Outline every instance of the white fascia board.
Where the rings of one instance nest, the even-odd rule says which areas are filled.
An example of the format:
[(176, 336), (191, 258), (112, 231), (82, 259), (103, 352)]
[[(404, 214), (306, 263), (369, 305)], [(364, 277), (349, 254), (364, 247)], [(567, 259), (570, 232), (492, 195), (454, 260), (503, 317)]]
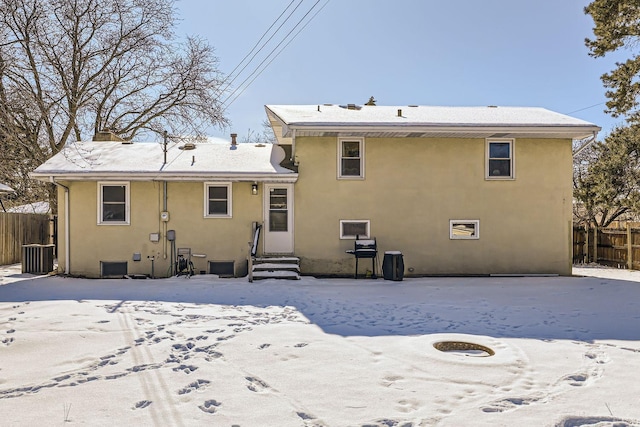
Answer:
[(393, 125), (344, 125), (333, 123), (313, 123), (312, 125), (291, 123), (287, 127), (283, 127), (283, 137), (291, 136), (291, 130), (306, 132), (336, 132), (355, 133), (404, 132), (411, 133), (438, 134), (447, 133), (454, 134), (462, 132), (469, 133), (476, 133), (483, 137), (488, 133), (531, 134), (562, 134), (569, 138), (578, 138), (590, 136), (599, 132), (601, 128), (597, 126), (569, 125), (551, 126), (546, 125), (536, 126), (529, 125), (491, 126), (463, 125), (449, 126), (432, 125), (425, 126), (401, 124)]
[(53, 178), (57, 181), (85, 181), (108, 180), (143, 181), (178, 181), (203, 182), (207, 181), (218, 182), (254, 182), (295, 183), (298, 178), (298, 173), (286, 174), (230, 174), (226, 175), (222, 174), (211, 175), (201, 174), (169, 174), (145, 173), (131, 174), (123, 173), (119, 174), (113, 173), (85, 173), (77, 174), (65, 172), (50, 174), (42, 174), (30, 173), (31, 178), (50, 183)]

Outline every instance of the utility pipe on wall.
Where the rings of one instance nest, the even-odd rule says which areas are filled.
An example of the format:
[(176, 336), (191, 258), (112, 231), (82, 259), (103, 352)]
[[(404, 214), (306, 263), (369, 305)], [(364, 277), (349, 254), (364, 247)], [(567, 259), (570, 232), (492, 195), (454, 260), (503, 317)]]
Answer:
[[(163, 259), (167, 259), (167, 226), (167, 221), (162, 221), (163, 225), (162, 227), (163, 243)], [(167, 198), (168, 186), (167, 181), (163, 181), (163, 212), (167, 212)]]
[(292, 129), (292, 143), (291, 158), (290, 160), (292, 164), (296, 165), (296, 159), (295, 161), (296, 151), (296, 130), (294, 129)]
[(69, 275), (70, 271), (70, 222), (69, 199), (69, 188), (55, 181), (55, 179), (52, 175), (50, 178), (50, 182), (59, 187), (63, 188), (65, 192), (64, 202), (65, 216), (65, 268), (64, 273)]

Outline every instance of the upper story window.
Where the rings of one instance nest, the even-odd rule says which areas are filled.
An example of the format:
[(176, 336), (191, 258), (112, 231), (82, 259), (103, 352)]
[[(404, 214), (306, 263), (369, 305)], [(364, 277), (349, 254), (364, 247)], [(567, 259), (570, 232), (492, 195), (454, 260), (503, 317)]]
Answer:
[(98, 182), (98, 224), (107, 225), (128, 225), (130, 222), (130, 194), (128, 182)]
[(204, 190), (205, 193), (204, 198), (204, 204), (205, 208), (204, 213), (204, 217), (221, 217), (230, 218), (232, 215), (232, 203), (231, 190), (232, 188), (231, 183), (205, 183)]
[(338, 140), (338, 178), (345, 179), (360, 179), (364, 178), (364, 139), (360, 138), (342, 138)]
[(512, 179), (515, 177), (514, 170), (514, 157), (513, 153), (514, 149), (514, 139), (498, 139), (496, 140), (487, 140), (486, 147), (487, 147), (486, 162), (486, 179)]

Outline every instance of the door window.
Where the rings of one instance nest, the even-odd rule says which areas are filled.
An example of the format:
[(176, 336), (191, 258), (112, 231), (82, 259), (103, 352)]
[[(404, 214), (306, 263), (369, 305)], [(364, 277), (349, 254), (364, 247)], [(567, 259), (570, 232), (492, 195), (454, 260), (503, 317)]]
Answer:
[(287, 188), (272, 188), (270, 191), (269, 218), (269, 232), (288, 232), (288, 219), (287, 196)]

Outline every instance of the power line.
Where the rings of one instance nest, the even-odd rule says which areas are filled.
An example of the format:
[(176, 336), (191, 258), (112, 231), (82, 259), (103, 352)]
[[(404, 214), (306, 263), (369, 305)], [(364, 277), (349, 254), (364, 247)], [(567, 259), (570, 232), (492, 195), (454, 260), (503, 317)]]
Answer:
[[(307, 17), (320, 2), (322, 0), (317, 0), (314, 4), (297, 23), (282, 39), (255, 68), (243, 82), (222, 101), (222, 105), (226, 105), (225, 109), (229, 107), (238, 97), (255, 79), (253, 79), (245, 86), (249, 79), (260, 70), (260, 75), (268, 66), (288, 45), (317, 15), (329, 2), (328, 0), (287, 43), (267, 64), (261, 71), (260, 69), (275, 52)], [(233, 97), (241, 88), (242, 88), (241, 92), (237, 96)], [(227, 103), (232, 98), (231, 102)]]
[(579, 109), (568, 113), (564, 113), (567, 114), (567, 115), (582, 111), (592, 108), (593, 108), (600, 105), (606, 104), (606, 102), (602, 102), (590, 106)]
[[(269, 58), (280, 46), (300, 24), (317, 5), (321, 0), (317, 0), (314, 4), (296, 24), (280, 41), (254, 69), (242, 82), (239, 86), (232, 91), (222, 102), (223, 105), (227, 103), (228, 100), (232, 98), (235, 93), (242, 88), (245, 84), (260, 68)], [(249, 86), (248, 86), (241, 90), (243, 91)], [(234, 100), (237, 98), (235, 96)]]
[[(271, 40), (291, 17), (300, 6), (304, 0), (300, 0), (298, 4), (291, 12), (270, 37), (251, 58), (237, 74), (227, 84), (221, 91), (224, 92), (236, 79), (262, 50)], [(254, 51), (260, 43), (295, 1), (296, 0), (292, 0), (278, 17), (263, 34), (253, 47), (231, 72), (223, 82), (223, 84), (236, 73), (235, 72)]]
[[(225, 109), (229, 107), (266, 69), (286, 48), (304, 29), (326, 6), (329, 2), (329, 0), (326, 0), (325, 4), (308, 20), (305, 24), (277, 53), (273, 57), (258, 73), (231, 101), (229, 101), (225, 108)], [(234, 91), (230, 96), (226, 98), (223, 104), (233, 95)], [(264, 63), (268, 57), (258, 66), (258, 67)], [(258, 71), (257, 67), (253, 74)], [(278, 45), (274, 50), (277, 49)], [(247, 79), (251, 77), (250, 75)], [(320, 0), (315, 4), (317, 4)], [(307, 14), (308, 14), (311, 10)]]

